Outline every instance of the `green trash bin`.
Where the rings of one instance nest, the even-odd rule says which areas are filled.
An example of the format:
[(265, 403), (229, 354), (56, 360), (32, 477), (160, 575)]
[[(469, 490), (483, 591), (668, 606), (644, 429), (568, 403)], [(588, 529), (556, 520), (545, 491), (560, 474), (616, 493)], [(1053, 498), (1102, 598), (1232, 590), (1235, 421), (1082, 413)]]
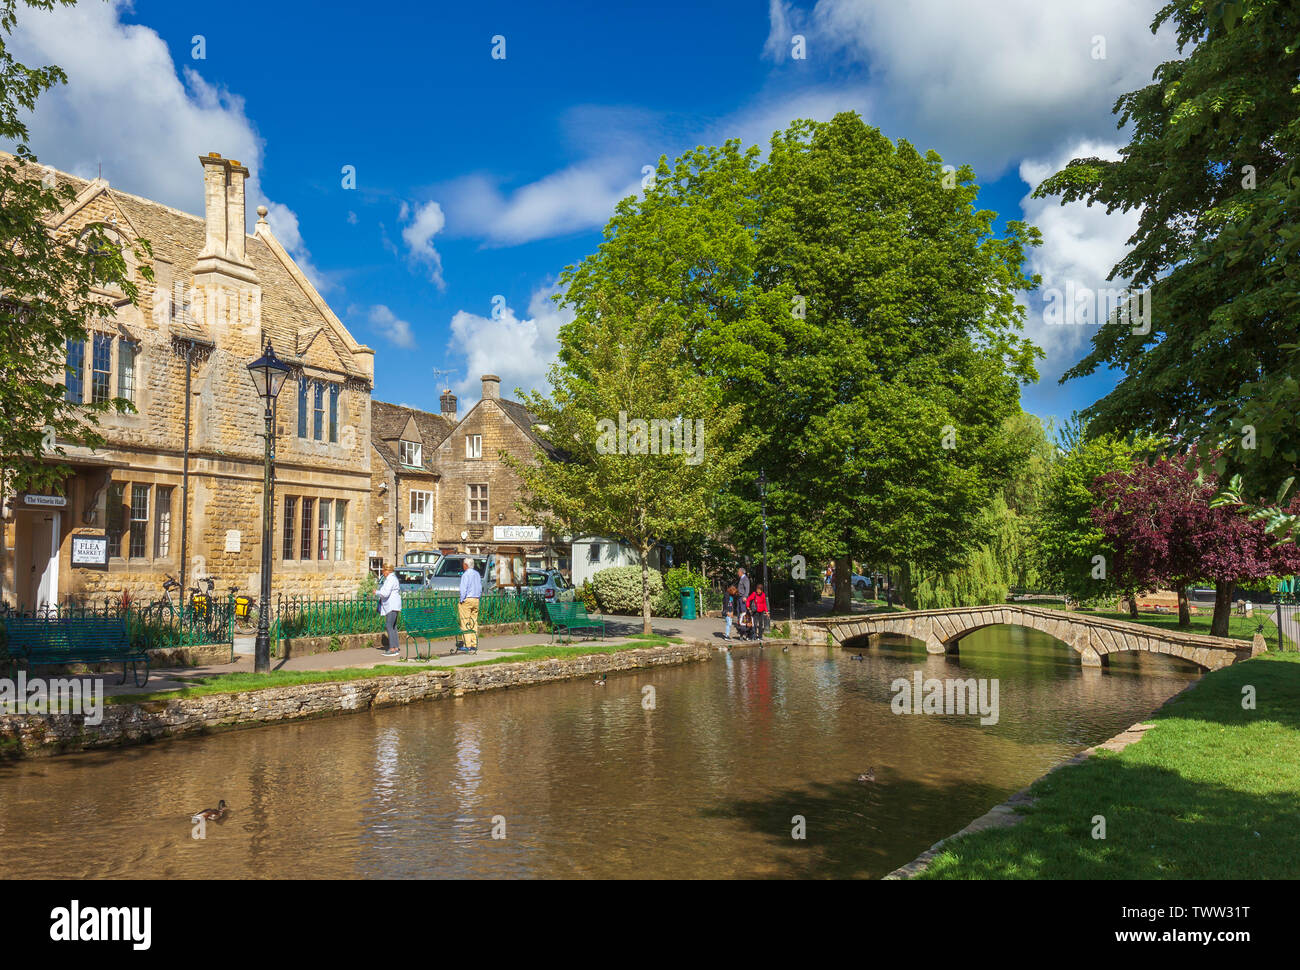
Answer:
[(681, 587), (681, 611), (683, 619), (697, 619), (695, 596), (695, 589), (692, 587)]

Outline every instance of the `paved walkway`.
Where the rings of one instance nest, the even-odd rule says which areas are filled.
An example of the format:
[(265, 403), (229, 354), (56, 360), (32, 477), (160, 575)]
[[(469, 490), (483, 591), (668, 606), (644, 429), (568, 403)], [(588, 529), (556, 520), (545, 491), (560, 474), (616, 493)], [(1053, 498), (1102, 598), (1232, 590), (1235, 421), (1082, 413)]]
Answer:
[[(104, 678), (106, 695), (128, 695), (180, 689), (196, 678), (221, 674), (253, 671), (252, 637), (236, 637), (235, 662), (191, 667), (157, 668), (151, 671), (149, 681), (142, 687), (136, 687), (128, 676), (127, 684), (118, 685), (112, 672), (89, 675)], [(409, 661), (410, 666), (452, 667), (468, 663), (509, 657), (523, 648), (550, 643), (550, 635), (545, 632), (479, 637), (479, 651), (475, 654), (451, 655), (454, 639), (435, 641), (432, 645), (434, 660)], [(283, 659), (272, 659), (272, 670), (332, 670), (405, 664), (402, 659), (385, 657), (378, 648), (361, 648)], [(658, 635), (687, 638), (722, 645), (725, 622), (721, 617), (705, 617), (692, 620), (673, 618), (652, 618), (652, 631)], [(633, 642), (629, 635), (642, 633), (642, 621), (636, 617), (606, 617), (607, 638), (599, 641), (574, 641), (574, 647), (593, 642), (608, 645)], [(829, 611), (830, 599), (825, 597), (819, 607), (797, 612), (800, 617)], [(773, 615), (773, 623), (783, 623), (787, 618), (783, 607)], [(865, 610), (873, 604), (854, 602), (855, 610)]]

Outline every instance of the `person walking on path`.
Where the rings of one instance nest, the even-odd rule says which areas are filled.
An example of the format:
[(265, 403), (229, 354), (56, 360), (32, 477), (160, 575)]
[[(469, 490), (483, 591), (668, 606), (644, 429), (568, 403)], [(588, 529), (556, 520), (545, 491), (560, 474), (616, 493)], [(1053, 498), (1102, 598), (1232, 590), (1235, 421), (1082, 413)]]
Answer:
[(402, 604), (399, 580), (391, 564), (387, 564), (382, 567), (382, 582), (376, 593), (379, 604), (379, 611), (385, 620), (388, 647), (384, 652), (384, 656), (395, 657), (400, 655), (397, 630)]
[(463, 652), (476, 651), (477, 630), (481, 590), (481, 576), (474, 567), (472, 558), (464, 558), (463, 563), (463, 572), (460, 584), (458, 609), (461, 630), (465, 630)]
[(767, 598), (762, 584), (759, 583), (752, 594), (746, 599), (746, 605), (754, 618), (754, 627), (757, 637), (761, 641), (764, 633), (768, 627), (770, 621)]
[(746, 603), (750, 594), (750, 580), (744, 568), (740, 567), (738, 570), (738, 578), (736, 584), (738, 598), (737, 607), (737, 613), (742, 604)]

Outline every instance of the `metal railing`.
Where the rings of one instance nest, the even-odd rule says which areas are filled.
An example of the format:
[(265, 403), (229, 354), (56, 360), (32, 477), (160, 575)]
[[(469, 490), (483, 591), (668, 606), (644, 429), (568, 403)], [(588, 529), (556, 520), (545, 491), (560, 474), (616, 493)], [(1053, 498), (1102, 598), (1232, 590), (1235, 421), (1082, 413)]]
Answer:
[[(271, 638), (274, 645), (282, 638), (336, 636), (383, 632), (385, 626), (374, 595), (359, 594), (336, 596), (278, 596), (271, 622)], [(480, 598), (479, 626), (527, 622), (544, 622), (546, 618), (541, 598), (533, 595), (493, 593)], [(418, 591), (402, 594), (403, 609), (448, 608), (454, 611), (459, 599), (458, 592)]]
[(66, 619), (105, 618), (125, 620), (132, 646), (143, 649), (167, 649), (188, 646), (231, 644), (233, 649), (234, 598), (232, 594), (224, 600), (213, 597), (181, 606), (164, 599), (145, 604), (108, 598), (100, 602), (88, 601), (70, 601), (45, 606), (35, 610), (22, 611), (6, 606), (0, 609), (0, 615), (8, 617), (23, 617), (54, 621)]

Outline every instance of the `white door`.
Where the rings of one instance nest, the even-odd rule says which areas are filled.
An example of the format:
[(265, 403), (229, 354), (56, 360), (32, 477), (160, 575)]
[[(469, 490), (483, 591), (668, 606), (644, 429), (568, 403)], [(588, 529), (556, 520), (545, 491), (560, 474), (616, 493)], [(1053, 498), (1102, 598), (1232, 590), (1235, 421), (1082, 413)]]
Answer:
[(46, 516), (42, 516), (34, 525), (32, 540), (33, 574), (36, 581), (34, 600), (37, 608), (57, 606), (58, 591), (59, 547), (61, 516), (60, 512), (53, 512)]

